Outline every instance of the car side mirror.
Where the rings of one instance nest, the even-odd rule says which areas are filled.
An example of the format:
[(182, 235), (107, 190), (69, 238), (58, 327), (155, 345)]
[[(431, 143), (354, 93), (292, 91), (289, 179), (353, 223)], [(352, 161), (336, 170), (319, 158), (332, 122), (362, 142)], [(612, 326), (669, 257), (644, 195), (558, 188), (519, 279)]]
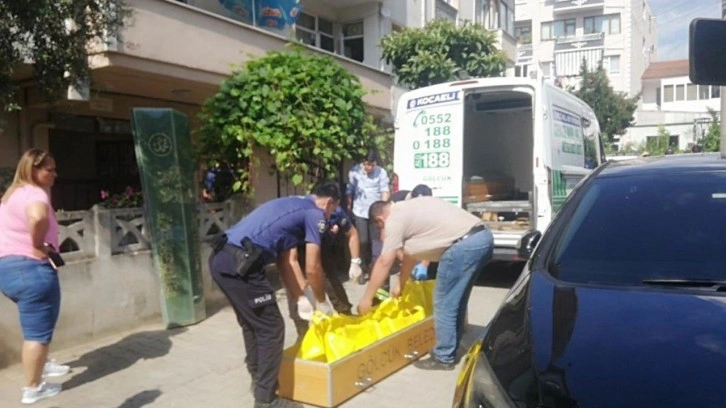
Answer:
[(536, 247), (542, 236), (541, 232), (536, 230), (532, 230), (524, 234), (516, 244), (516, 249), (518, 257), (522, 260), (529, 260), (533, 252)]

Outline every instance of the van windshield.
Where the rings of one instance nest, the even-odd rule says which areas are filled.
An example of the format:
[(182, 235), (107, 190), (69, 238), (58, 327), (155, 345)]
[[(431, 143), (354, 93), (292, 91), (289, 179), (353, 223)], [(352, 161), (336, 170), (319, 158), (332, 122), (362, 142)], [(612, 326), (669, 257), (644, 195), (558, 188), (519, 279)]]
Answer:
[(550, 267), (550, 273), (557, 279), (579, 283), (639, 285), (645, 280), (682, 279), (726, 280), (726, 240), (724, 234), (726, 223), (726, 173), (721, 172), (678, 174), (670, 174), (601, 178), (593, 180), (569, 222), (565, 227)]

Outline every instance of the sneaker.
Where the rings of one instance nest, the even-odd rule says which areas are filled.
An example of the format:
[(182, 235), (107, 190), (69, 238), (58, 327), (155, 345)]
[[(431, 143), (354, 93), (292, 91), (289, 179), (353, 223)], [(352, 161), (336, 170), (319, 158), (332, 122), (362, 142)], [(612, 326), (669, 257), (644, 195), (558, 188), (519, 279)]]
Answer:
[(66, 375), (70, 372), (70, 366), (57, 364), (55, 360), (53, 359), (45, 363), (43, 372), (43, 376), (48, 377), (58, 377)]
[(450, 371), (455, 369), (455, 365), (452, 363), (446, 363), (442, 362), (431, 356), (430, 358), (415, 361), (413, 364), (417, 368), (425, 370), (429, 370)]
[(60, 384), (47, 383), (43, 382), (37, 388), (27, 387), (22, 388), (23, 395), (21, 403), (26, 404), (32, 404), (40, 400), (54, 396), (61, 392), (62, 388)]

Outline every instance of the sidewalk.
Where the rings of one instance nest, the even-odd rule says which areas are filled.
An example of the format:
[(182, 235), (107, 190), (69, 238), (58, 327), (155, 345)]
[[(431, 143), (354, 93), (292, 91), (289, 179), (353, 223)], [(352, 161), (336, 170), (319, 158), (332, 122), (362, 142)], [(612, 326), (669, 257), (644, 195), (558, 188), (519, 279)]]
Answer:
[[(244, 351), (240, 329), (231, 308), (224, 307), (197, 325), (173, 330), (165, 330), (161, 324), (146, 326), (135, 331), (52, 353), (57, 362), (73, 366), (73, 372), (65, 377), (50, 379), (49, 382), (62, 382), (64, 390), (59, 395), (31, 405), (40, 408), (128, 408), (151, 407), (192, 407), (239, 408), (252, 407), (254, 400), (250, 392), (250, 379), (244, 367)], [(408, 366), (341, 405), (346, 408), (443, 407), (450, 406), (458, 371), (442, 372), (427, 372)], [(472, 325), (467, 331), (465, 340), (468, 345), (490, 318), (506, 293), (506, 289), (476, 286), (473, 291), (469, 306), (469, 321)], [(0, 370), (0, 407), (7, 408), (26, 406), (19, 403), (22, 372), (19, 364)], [(286, 347), (293, 344), (296, 337), (294, 327), (287, 315), (287, 307), (283, 291), (277, 291), (278, 303), (286, 320)], [(346, 282), (345, 287), (354, 305), (363, 293), (364, 286)]]

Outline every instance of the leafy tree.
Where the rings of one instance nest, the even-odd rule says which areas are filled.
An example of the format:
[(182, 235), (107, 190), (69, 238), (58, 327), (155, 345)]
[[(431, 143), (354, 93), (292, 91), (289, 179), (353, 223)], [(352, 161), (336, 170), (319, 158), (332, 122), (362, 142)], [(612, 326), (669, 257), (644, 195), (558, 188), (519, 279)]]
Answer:
[[(203, 124), (199, 132), (197, 146), (202, 157), (234, 163), (250, 163), (256, 146), (270, 153), (274, 161), (274, 169), (297, 185), (303, 184), (305, 174), (314, 179), (334, 178), (344, 160), (362, 156), (369, 147), (378, 147), (384, 150), (390, 138), (387, 134), (380, 132), (368, 114), (362, 98), (365, 93), (357, 77), (346, 70), (330, 57), (311, 55), (296, 47), (293, 51), (269, 52), (264, 56), (250, 61), (223, 82), (218, 93), (205, 102), (200, 117)], [(247, 169), (236, 168), (234, 191), (251, 192)]]
[(627, 128), (635, 123), (633, 115), (637, 107), (638, 96), (630, 98), (614, 91), (609, 82), (606, 72), (601, 64), (594, 72), (589, 70), (584, 59), (580, 69), (581, 82), (577, 90), (569, 90), (589, 105), (595, 113), (599, 123), (603, 140), (609, 144), (613, 143), (613, 135), (623, 135)]
[(123, 20), (130, 13), (123, 0), (35, 0), (31, 1), (9, 0), (1, 0), (0, 5), (0, 101), (8, 111), (19, 108), (14, 95), (17, 87), (13, 80), (14, 73), (24, 64), (32, 63), (32, 75), (43, 93), (51, 99), (57, 98), (70, 84), (82, 84), (89, 76), (89, 45), (103, 38), (114, 38), (123, 24)]
[(459, 79), (459, 73), (463, 71), (471, 77), (481, 77), (502, 76), (506, 66), (506, 55), (496, 47), (496, 36), (481, 25), (467, 22), (458, 26), (447, 20), (434, 20), (422, 28), (408, 28), (384, 37), (381, 42), (383, 57), (386, 63), (390, 64), (399, 84), (413, 88), (417, 88)]
[(703, 150), (707, 152), (716, 152), (720, 151), (720, 123), (719, 116), (718, 112), (714, 110), (709, 108), (709, 113), (711, 117), (711, 123), (706, 134), (702, 139), (699, 144), (703, 145)]
[(647, 140), (644, 147), (645, 151), (646, 151), (652, 155), (664, 155), (669, 148), (674, 150), (672, 146), (670, 146), (670, 139), (671, 135), (664, 125), (660, 124), (658, 128), (658, 132), (656, 137), (652, 137)]

